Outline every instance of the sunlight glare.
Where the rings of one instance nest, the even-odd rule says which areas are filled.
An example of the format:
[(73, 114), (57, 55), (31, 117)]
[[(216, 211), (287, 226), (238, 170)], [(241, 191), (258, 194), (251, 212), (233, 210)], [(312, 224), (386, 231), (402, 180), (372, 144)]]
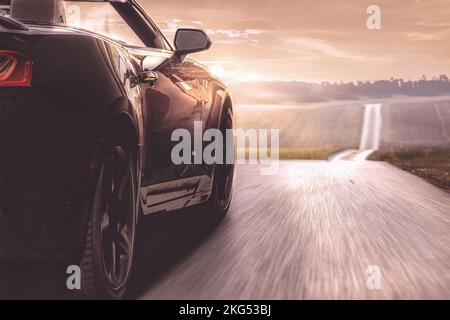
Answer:
[(216, 76), (220, 78), (224, 77), (225, 73), (225, 70), (222, 66), (218, 65), (214, 65), (209, 67), (211, 72)]

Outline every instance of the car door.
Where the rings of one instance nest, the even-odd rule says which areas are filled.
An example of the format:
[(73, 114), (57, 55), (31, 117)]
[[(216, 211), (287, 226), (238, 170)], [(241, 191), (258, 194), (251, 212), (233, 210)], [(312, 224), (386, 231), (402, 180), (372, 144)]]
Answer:
[(195, 155), (191, 157), (191, 163), (175, 164), (171, 156), (173, 147), (180, 141), (172, 141), (171, 137), (175, 130), (184, 130), (190, 133), (192, 150), (196, 148), (194, 138), (201, 139), (205, 128), (204, 124), (209, 117), (209, 109), (206, 108), (208, 99), (205, 84), (209, 75), (203, 68), (191, 60), (185, 59), (181, 60), (176, 58), (171, 50), (164, 49), (148, 48), (140, 51), (141, 59), (141, 69), (147, 80), (141, 78), (144, 103), (145, 143), (145, 160), (141, 191), (143, 206), (145, 214), (156, 212), (174, 210), (200, 202), (208, 197), (212, 186), (212, 179), (207, 166), (202, 163), (194, 163)]

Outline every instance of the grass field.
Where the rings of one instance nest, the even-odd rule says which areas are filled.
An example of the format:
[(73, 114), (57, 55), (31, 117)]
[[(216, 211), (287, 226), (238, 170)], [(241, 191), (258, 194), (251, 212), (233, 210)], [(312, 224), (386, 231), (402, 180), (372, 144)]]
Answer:
[[(329, 156), (337, 153), (343, 151), (337, 148), (279, 148), (279, 160), (296, 160), (300, 159), (305, 160), (328, 160)], [(238, 149), (238, 155), (242, 155), (241, 159), (249, 159), (249, 155), (251, 151), (247, 149)], [(267, 154), (267, 156), (270, 156), (270, 150), (264, 150)], [(261, 150), (257, 149), (252, 150), (257, 154)]]
[(438, 186), (450, 191), (450, 97), (441, 97), (439, 98), (407, 98), (400, 102), (396, 100), (386, 102), (383, 106), (383, 123), (380, 150), (371, 156), (371, 160), (377, 160), (386, 161), (402, 169), (419, 176)]
[(246, 129), (280, 129), (280, 159), (327, 159), (330, 155), (346, 149), (354, 149), (359, 147), (363, 116), (363, 106), (357, 102), (340, 102), (338, 103), (315, 103), (299, 105), (238, 105), (235, 112), (237, 120), (236, 128)]
[(400, 100), (396, 99), (386, 101), (383, 105), (382, 114), (383, 120), (380, 151), (403, 150), (450, 149), (450, 97), (432, 98), (409, 98), (405, 97)]
[(400, 150), (385, 152), (378, 151), (371, 156), (370, 160), (386, 161), (406, 171), (419, 176), (436, 185), (445, 189), (450, 192), (450, 149), (444, 150), (429, 149), (427, 150), (412, 150), (400, 151)]

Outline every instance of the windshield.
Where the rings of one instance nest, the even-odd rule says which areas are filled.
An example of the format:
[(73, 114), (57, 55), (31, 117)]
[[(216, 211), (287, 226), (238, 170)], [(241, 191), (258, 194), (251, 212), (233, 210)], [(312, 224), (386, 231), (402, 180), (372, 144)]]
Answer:
[(145, 47), (143, 42), (114, 8), (110, 3), (102, 2), (85, 2), (81, 3), (76, 1), (64, 1), (67, 19), (67, 25), (70, 26), (87, 30), (100, 34), (127, 44), (132, 46)]

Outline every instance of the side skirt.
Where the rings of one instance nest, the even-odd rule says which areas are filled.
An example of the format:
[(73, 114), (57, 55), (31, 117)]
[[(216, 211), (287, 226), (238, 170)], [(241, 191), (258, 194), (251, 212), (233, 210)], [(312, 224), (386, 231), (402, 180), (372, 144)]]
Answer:
[(204, 202), (208, 199), (212, 191), (212, 178), (206, 175), (162, 183), (145, 187), (141, 187), (140, 192), (142, 208), (144, 215), (147, 215), (157, 213), (168, 212), (181, 209)]

